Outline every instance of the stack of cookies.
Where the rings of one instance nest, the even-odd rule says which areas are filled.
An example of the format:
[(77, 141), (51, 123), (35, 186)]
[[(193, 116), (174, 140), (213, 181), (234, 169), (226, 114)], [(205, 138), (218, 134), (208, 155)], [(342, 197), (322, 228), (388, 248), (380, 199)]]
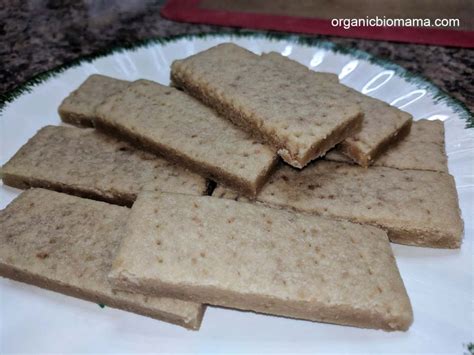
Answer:
[(442, 121), (413, 120), (410, 114), (340, 84), (337, 75), (316, 72), (277, 53), (255, 54), (233, 44), (223, 44), (176, 62), (171, 66), (171, 87), (146, 80), (128, 82), (94, 74), (64, 100), (58, 110), (63, 121), (73, 126), (45, 126), (18, 151), (1, 169), (3, 184), (27, 190), (0, 213), (0, 275), (106, 305), (145, 315), (198, 330), (207, 304), (316, 321), (388, 330), (407, 330), (413, 321), (412, 309), (389, 242), (433, 248), (460, 248), (463, 228), (454, 181), (447, 168)]

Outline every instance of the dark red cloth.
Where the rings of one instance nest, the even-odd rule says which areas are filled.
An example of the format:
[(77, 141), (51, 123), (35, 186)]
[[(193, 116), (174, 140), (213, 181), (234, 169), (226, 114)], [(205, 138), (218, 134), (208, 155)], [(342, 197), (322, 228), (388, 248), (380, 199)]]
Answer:
[(161, 16), (174, 21), (209, 24), (256, 29), (260, 29), (311, 34), (319, 34), (390, 41), (405, 42), (474, 48), (474, 32), (470, 31), (434, 28), (400, 27), (353, 27), (348, 30), (341, 27), (333, 27), (330, 20), (324, 19), (287, 16), (231, 11), (212, 10), (199, 7), (200, 0), (168, 0), (161, 12)]

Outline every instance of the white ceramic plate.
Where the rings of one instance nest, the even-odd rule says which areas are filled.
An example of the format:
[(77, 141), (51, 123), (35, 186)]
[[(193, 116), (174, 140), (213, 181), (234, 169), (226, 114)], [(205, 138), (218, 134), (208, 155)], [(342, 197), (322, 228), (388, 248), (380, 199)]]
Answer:
[[(404, 281), (414, 309), (414, 323), (408, 332), (386, 332), (310, 322), (209, 307), (199, 332), (188, 331), (177, 326), (107, 307), (103, 309), (95, 304), (5, 279), (0, 279), (0, 352), (224, 352), (254, 352), (401, 353), (467, 353), (467, 344), (473, 341), (473, 266), (474, 130), (466, 127), (473, 122), (468, 112), (458, 102), (444, 95), (433, 85), (393, 64), (376, 59), (363, 52), (345, 50), (326, 43), (290, 36), (266, 36), (249, 33), (244, 35), (213, 35), (178, 37), (146, 42), (133, 48), (115, 50), (104, 56), (85, 59), (68, 68), (64, 67), (42, 75), (6, 96), (0, 120), (0, 164), (4, 164), (38, 129), (48, 124), (60, 124), (57, 108), (63, 98), (94, 72), (122, 79), (132, 80), (144, 78), (168, 84), (170, 63), (174, 60), (185, 57), (223, 42), (232, 42), (256, 52), (278, 51), (317, 70), (337, 73), (344, 84), (411, 112), (415, 118), (441, 119), (445, 122), (447, 151), (450, 171), (455, 177), (465, 224), (464, 242), (460, 250), (442, 250), (392, 245)], [(1, 185), (0, 208), (5, 206), (21, 191)]]

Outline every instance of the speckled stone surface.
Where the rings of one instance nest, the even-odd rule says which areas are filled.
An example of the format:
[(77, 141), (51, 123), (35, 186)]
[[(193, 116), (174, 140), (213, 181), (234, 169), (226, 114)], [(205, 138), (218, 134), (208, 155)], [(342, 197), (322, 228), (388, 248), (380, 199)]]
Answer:
[[(224, 27), (188, 24), (169, 21), (160, 17), (159, 10), (165, 4), (163, 0), (124, 1), (116, 0), (0, 0), (0, 94), (5, 93), (37, 74), (82, 56), (96, 52), (121, 43), (131, 43), (151, 37), (217, 31), (228, 31), (233, 29)], [(446, 92), (464, 102), (472, 112), (474, 108), (474, 49), (455, 48), (322, 36), (317, 38), (330, 40), (338, 44), (363, 50), (379, 57), (387, 59), (427, 78)]]

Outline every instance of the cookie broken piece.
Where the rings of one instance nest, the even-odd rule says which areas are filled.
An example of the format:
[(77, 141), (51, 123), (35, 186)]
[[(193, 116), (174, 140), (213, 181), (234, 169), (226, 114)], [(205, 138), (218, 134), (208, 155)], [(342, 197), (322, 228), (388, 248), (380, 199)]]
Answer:
[(169, 160), (174, 161), (204, 176), (231, 186), (248, 195), (254, 196), (266, 181), (277, 161), (277, 156), (273, 149), (260, 143), (228, 121), (219, 116), (211, 109), (181, 91), (146, 80), (138, 80), (121, 92), (108, 98), (97, 110), (96, 128), (141, 146), (145, 150), (159, 154)]
[(160, 294), (198, 302), (316, 321), (389, 330), (406, 330), (412, 322), (412, 310), (385, 232), (381, 229), (270, 208), (263, 206), (210, 197), (198, 197), (175, 194), (142, 192), (134, 205), (127, 226), (128, 235), (124, 239), (113, 265), (109, 278), (115, 287), (152, 294)]
[(100, 104), (108, 97), (126, 88), (131, 83), (128, 81), (121, 80), (98, 74), (93, 74), (82, 83), (80, 87), (68, 95), (63, 101), (59, 107), (58, 111), (62, 121), (74, 125), (84, 127), (93, 127), (93, 123), (95, 118), (95, 109)]
[[(444, 126), (443, 122), (439, 120), (430, 121), (430, 120), (423, 119), (413, 122), (410, 132), (405, 138), (389, 148), (389, 149), (374, 161), (373, 166), (381, 166), (402, 169), (423, 170), (443, 172), (448, 173), (448, 169), (447, 158), (445, 149)], [(335, 148), (327, 153), (324, 159), (334, 161), (352, 163), (352, 160), (341, 153)]]
[[(336, 150), (347, 156), (359, 165), (367, 167), (373, 163), (375, 159), (395, 143), (401, 140), (409, 133), (412, 122), (412, 116), (406, 112), (403, 111), (382, 101), (363, 94), (340, 83), (339, 85), (342, 92), (341, 96), (346, 101), (354, 102), (359, 105), (364, 115), (361, 129), (337, 145)], [(314, 80), (313, 88), (309, 89), (315, 93), (319, 92), (322, 84), (326, 81), (335, 79), (333, 74), (315, 72), (309, 69), (304, 65), (274, 52), (262, 55), (263, 59), (273, 62), (288, 73), (296, 73), (308, 76), (307, 81)]]
[(174, 85), (181, 88), (216, 110), (226, 118), (270, 145), (274, 146), (280, 156), (290, 165), (301, 168), (359, 130), (362, 122), (362, 114), (359, 105), (345, 100), (345, 94), (342, 86), (332, 80), (323, 80), (315, 92), (313, 79), (305, 73), (297, 74), (283, 70), (278, 65), (234, 44), (225, 43), (181, 60), (174, 61), (171, 68), (171, 79)]
[(120, 242), (124, 225), (129, 215), (130, 209), (41, 189), (31, 189), (24, 192), (0, 213), (0, 276), (23, 282), (68, 295), (158, 319), (192, 329), (199, 329), (205, 308), (200, 304), (167, 298), (154, 297), (112, 290), (107, 278), (116, 251)]
[[(372, 167), (367, 169), (354, 165), (320, 160), (300, 171), (284, 166), (276, 171), (257, 197), (258, 201), (271, 205), (339, 219), (345, 219), (357, 223), (374, 225), (386, 230), (391, 241), (395, 243), (436, 248), (459, 248), (462, 240), (463, 227), (454, 179), (450, 174), (427, 171), (403, 170), (381, 167)], [(213, 196), (241, 200), (240, 195), (219, 185), (213, 192)]]
[(39, 130), (1, 169), (1, 176), (5, 185), (25, 189), (31, 187), (40, 187), (104, 201), (116, 204), (131, 206), (140, 190), (145, 186), (149, 189), (155, 189), (199, 195), (205, 194), (207, 188), (205, 179), (198, 175), (154, 155), (137, 149), (128, 143), (98, 132), (93, 129), (59, 126), (47, 126)]

